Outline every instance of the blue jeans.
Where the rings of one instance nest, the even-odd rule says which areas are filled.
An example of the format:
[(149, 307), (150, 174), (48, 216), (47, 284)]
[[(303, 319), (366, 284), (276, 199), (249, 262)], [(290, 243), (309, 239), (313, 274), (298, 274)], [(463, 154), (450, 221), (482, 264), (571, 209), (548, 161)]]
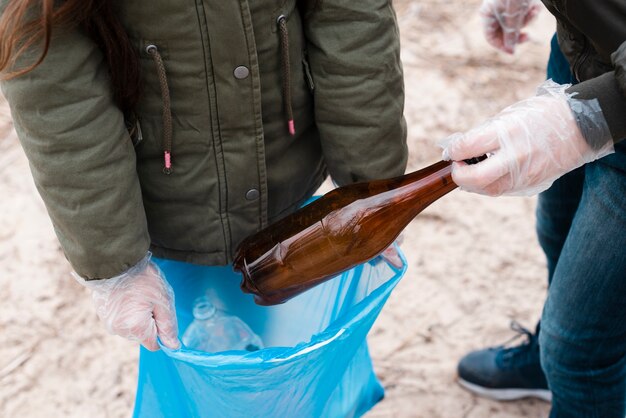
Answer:
[[(543, 311), (539, 336), (541, 360), (553, 396), (551, 418), (572, 417), (624, 418), (626, 414), (626, 252), (626, 143), (620, 143), (616, 148), (616, 153), (578, 169), (561, 178), (548, 190), (540, 195), (537, 210), (537, 229), (540, 243), (548, 259), (549, 283), (548, 297)], [(559, 82), (571, 81), (558, 79), (552, 73), (552, 78)], [(553, 51), (550, 64), (555, 64)]]

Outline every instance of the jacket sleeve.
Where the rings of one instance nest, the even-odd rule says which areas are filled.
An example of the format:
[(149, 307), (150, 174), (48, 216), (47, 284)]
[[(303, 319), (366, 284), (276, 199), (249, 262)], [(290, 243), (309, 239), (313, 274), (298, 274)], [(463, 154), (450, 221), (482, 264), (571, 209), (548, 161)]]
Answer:
[(404, 99), (403, 75), (400, 60), (400, 43), (396, 17), (390, 0), (324, 0), (304, 14), (304, 26), (310, 67), (314, 83), (315, 116), (320, 135), (324, 156), (333, 179), (340, 185), (378, 178), (386, 178), (404, 174), (407, 162), (406, 125), (403, 117)]
[[(28, 159), (36, 186), (44, 202), (66, 256), (77, 273), (87, 279), (108, 278), (119, 274), (134, 265), (146, 255), (150, 241), (135, 164), (136, 160), (134, 149), (125, 127), (123, 116), (114, 104), (106, 66), (98, 48), (88, 37), (76, 30), (55, 31), (48, 54), (41, 65), (25, 75), (2, 82), (2, 89), (10, 106), (17, 134)], [(33, 62), (25, 57), (27, 63)]]
[(608, 72), (598, 77), (582, 82), (571, 87), (568, 92), (577, 94), (574, 98), (583, 99), (597, 99), (607, 122), (614, 143), (622, 141), (626, 136), (626, 42), (623, 42), (619, 48), (611, 55), (614, 71)]

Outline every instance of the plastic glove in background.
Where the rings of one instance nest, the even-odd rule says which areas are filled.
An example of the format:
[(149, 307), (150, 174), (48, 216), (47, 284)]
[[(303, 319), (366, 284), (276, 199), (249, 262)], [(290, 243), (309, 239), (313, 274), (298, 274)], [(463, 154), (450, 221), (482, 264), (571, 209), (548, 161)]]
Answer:
[(151, 256), (149, 252), (139, 263), (121, 275), (109, 279), (86, 281), (76, 275), (77, 281), (92, 291), (92, 296), (98, 316), (104, 324), (108, 332), (140, 343), (149, 350), (154, 351), (159, 350), (157, 336), (165, 346), (174, 349), (181, 347), (177, 337), (178, 329), (174, 304), (174, 294), (172, 289), (165, 279), (160, 269), (150, 261)]
[[(614, 152), (614, 147), (609, 130), (597, 100), (578, 100), (565, 92), (569, 85), (559, 85), (548, 79), (538, 90), (537, 96), (519, 102), (505, 109), (496, 116), (464, 134), (456, 134), (441, 141), (444, 159), (455, 161), (452, 166), (452, 179), (464, 190), (494, 196), (503, 194), (514, 195), (532, 195), (545, 190), (558, 178), (576, 168)], [(478, 164), (467, 165), (463, 160), (486, 154), (490, 157)]]
[(528, 35), (520, 30), (533, 20), (541, 9), (541, 3), (537, 0), (484, 0), (479, 11), (483, 25), (483, 31), (486, 39), (491, 45), (500, 50), (511, 54), (514, 53), (516, 45), (524, 42), (528, 40)]

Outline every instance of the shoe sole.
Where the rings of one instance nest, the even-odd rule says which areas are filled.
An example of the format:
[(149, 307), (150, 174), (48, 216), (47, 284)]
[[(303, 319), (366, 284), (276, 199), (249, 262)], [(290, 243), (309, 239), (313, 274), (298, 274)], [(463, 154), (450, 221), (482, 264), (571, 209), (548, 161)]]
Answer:
[(492, 389), (483, 387), (469, 382), (460, 378), (458, 380), (460, 385), (471, 392), (483, 397), (499, 401), (509, 401), (527, 398), (536, 398), (551, 403), (552, 397), (551, 391), (543, 389)]

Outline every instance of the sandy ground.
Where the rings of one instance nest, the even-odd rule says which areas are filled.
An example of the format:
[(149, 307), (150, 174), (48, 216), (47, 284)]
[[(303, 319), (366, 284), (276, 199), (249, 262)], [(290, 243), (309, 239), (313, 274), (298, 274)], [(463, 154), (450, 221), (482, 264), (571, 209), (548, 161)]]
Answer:
[[(498, 403), (474, 397), (456, 385), (455, 369), (458, 358), (469, 350), (506, 341), (512, 334), (507, 325), (513, 317), (531, 328), (539, 315), (545, 294), (545, 262), (534, 235), (534, 198), (487, 198), (456, 191), (425, 210), (406, 230), (404, 248), (411, 266), (407, 275), (394, 293), (369, 337), (376, 370), (387, 390), (385, 399), (370, 412), (368, 417), (546, 417), (549, 405), (536, 401)], [(133, 344), (106, 334), (98, 322), (86, 291), (70, 278), (70, 269), (62, 254), (43, 206), (34, 188), (26, 160), (12, 130), (6, 104), (0, 102), (0, 195), (4, 196), (0, 232), (0, 417), (127, 417), (132, 407), (138, 350)], [(550, 36), (555, 25), (546, 11), (530, 28), (531, 39), (513, 58), (493, 51), (482, 38), (476, 10), (478, 1), (452, 2), (441, 0), (395, 1), (401, 30), (407, 91), (406, 115), (409, 123), (410, 169), (416, 169), (436, 161), (440, 155), (435, 141), (457, 130), (467, 129), (514, 101), (531, 95), (544, 76)]]

